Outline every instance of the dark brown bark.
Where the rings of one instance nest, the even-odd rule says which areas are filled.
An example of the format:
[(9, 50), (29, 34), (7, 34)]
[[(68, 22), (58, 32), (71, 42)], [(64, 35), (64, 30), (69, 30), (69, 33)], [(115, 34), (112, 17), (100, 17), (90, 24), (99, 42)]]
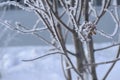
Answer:
[(77, 69), (80, 73), (84, 73), (85, 72), (83, 64), (85, 60), (83, 59), (85, 59), (84, 56), (84, 52), (82, 42), (79, 40), (78, 35), (77, 33), (73, 33), (73, 38), (74, 36), (73, 40), (74, 38), (74, 43), (76, 55), (77, 57), (76, 56), (77, 65)]
[[(91, 36), (88, 37), (91, 39), (89, 42), (87, 42), (88, 57), (88, 60), (89, 64), (94, 64), (95, 62), (95, 58), (93, 45), (93, 41)], [(92, 79), (93, 80), (99, 80), (97, 79), (96, 70), (96, 66), (90, 66), (91, 73)]]

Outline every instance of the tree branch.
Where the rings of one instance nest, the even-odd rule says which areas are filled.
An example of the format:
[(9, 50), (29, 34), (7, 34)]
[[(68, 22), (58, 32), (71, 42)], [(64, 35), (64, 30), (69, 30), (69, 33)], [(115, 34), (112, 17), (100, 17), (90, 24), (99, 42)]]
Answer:
[(95, 19), (94, 24), (97, 24), (101, 18), (105, 13), (106, 12), (105, 9), (106, 9), (110, 6), (111, 0), (103, 0), (101, 12), (100, 13), (96, 20)]
[(59, 52), (55, 52), (53, 53), (45, 54), (45, 55), (31, 59), (23, 60), (22, 61), (26, 62), (30, 61), (34, 61), (48, 56), (57, 54), (66, 55), (63, 53)]
[(94, 63), (90, 64), (86, 64), (83, 66), (95, 66), (107, 64), (113, 63), (119, 61), (120, 61), (120, 58), (116, 58), (116, 59), (104, 62)]
[(0, 2), (0, 7), (2, 7), (6, 5), (12, 5), (26, 11), (31, 12), (33, 10), (29, 8), (22, 5), (15, 1), (6, 1), (1, 3)]
[(50, 9), (53, 15), (59, 23), (60, 25), (64, 25), (62, 26), (64, 27), (70, 31), (71, 32), (73, 32), (73, 30), (66, 25), (55, 13), (51, 7), (47, 0), (46, 1), (46, 2)]
[[(107, 77), (110, 73), (117, 62), (116, 60), (115, 62), (113, 62), (113, 63), (105, 75), (102, 80), (106, 80)], [(118, 51), (118, 52), (116, 56), (116, 59), (119, 57), (120, 53), (120, 45)]]
[(112, 44), (108, 46), (96, 49), (93, 50), (95, 51), (99, 51), (107, 49), (113, 47), (120, 45), (120, 43), (115, 43), (113, 44)]

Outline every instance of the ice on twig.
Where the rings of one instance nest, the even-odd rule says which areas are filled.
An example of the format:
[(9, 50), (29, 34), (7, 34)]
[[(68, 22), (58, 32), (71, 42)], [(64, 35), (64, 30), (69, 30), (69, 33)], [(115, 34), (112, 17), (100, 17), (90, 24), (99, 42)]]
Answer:
[(15, 1), (8, 1), (0, 3), (0, 7), (2, 7), (6, 5), (12, 5), (20, 8), (27, 11), (31, 11), (31, 9), (27, 7), (26, 7), (23, 5), (22, 5)]

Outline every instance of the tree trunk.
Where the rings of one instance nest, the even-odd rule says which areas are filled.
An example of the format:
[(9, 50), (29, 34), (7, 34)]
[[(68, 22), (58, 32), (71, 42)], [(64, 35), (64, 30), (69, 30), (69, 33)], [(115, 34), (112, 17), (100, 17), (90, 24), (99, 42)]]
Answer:
[[(67, 54), (66, 49), (65, 42), (62, 34), (62, 30), (59, 23), (58, 25), (57, 23), (57, 28), (56, 26), (57, 30), (59, 39), (62, 47), (65, 54)], [(69, 69), (67, 69), (66, 72), (67, 80), (72, 80), (71, 70)], [(65, 59), (66, 68), (67, 67), (69, 67), (70, 66), (67, 60)]]
[(85, 55), (82, 42), (79, 40), (78, 35), (78, 34), (74, 32), (73, 36), (74, 38), (73, 37), (74, 41), (75, 50), (77, 57), (76, 56), (77, 66), (77, 70), (82, 74), (83, 74), (82, 80), (83, 78), (84, 80), (85, 75), (86, 76), (85, 72), (86, 72), (83, 65), (85, 61), (85, 57), (84, 53)]
[[(94, 50), (93, 45), (93, 41), (91, 36), (89, 36), (90, 40), (91, 41), (87, 42), (87, 46), (88, 56), (88, 63), (90, 64), (94, 64), (95, 63)], [(99, 80), (97, 79), (96, 70), (96, 66), (92, 65), (90, 67), (91, 76), (92, 80)]]

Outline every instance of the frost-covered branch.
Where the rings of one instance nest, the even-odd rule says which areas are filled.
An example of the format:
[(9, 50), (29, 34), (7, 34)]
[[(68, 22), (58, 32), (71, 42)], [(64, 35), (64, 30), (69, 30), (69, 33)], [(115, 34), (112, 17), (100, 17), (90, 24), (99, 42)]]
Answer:
[(50, 9), (50, 11), (58, 22), (58, 23), (67, 29), (71, 32), (73, 32), (73, 30), (64, 23), (55, 13), (51, 7), (48, 1), (46, 0), (46, 2), (47, 4)]
[(48, 30), (48, 28), (43, 28), (45, 27), (41, 28), (34, 28), (29, 30), (24, 28), (25, 27), (21, 27), (23, 26), (19, 23), (16, 23), (16, 29), (19, 31), (23, 33), (32, 33), (41, 31)]
[[(53, 45), (52, 43), (40, 35), (41, 34), (36, 33), (36, 31), (34, 31), (28, 34), (32, 34), (39, 38), (43, 41), (48, 44)], [(22, 28), (24, 28), (22, 29), (29, 31), (27, 30), (29, 29), (24, 26), (20, 24), (21, 25), (16, 25), (18, 26)], [(15, 27), (15, 30), (20, 31), (18, 32), (24, 33), (24, 31), (20, 29)], [(25, 31), (25, 33), (26, 33), (26, 32)]]
[(4, 21), (0, 19), (0, 24), (4, 26), (7, 26), (5, 27), (11, 30), (16, 30), (15, 27), (10, 24), (9, 21), (6, 20)]
[(12, 5), (18, 7), (23, 10), (31, 12), (29, 11), (33, 11), (31, 9), (23, 5), (22, 5), (15, 1), (8, 1), (0, 3), (0, 7), (8, 5)]
[(96, 32), (101, 35), (109, 39), (112, 39), (113, 41), (113, 37), (101, 30), (98, 30), (97, 28)]
[(93, 13), (96, 18), (98, 18), (97, 9), (96, 11), (93, 5), (93, 2), (89, 2), (90, 12), (94, 12)]
[(115, 29), (114, 29), (112, 34), (109, 35), (111, 36), (115, 36), (117, 33), (119, 29), (119, 21), (117, 17), (118, 16), (114, 14), (112, 10), (110, 12), (107, 8), (106, 10), (108, 12), (109, 12), (112, 18), (115, 23)]
[[(53, 44), (44, 38), (39, 34), (36, 33), (36, 30), (30, 30), (24, 26), (20, 24), (18, 26), (18, 23), (16, 27), (14, 24), (14, 26), (10, 24), (6, 19), (6, 21), (0, 20), (0, 23), (8, 28), (8, 29), (18, 31), (16, 32), (27, 33), (32, 34), (36, 36), (46, 43), (52, 45), (53, 45)], [(44, 29), (40, 29), (40, 30), (44, 30), (45, 28)], [(23, 29), (20, 29), (21, 28)]]
[(105, 13), (106, 12), (105, 9), (106, 9), (110, 6), (111, 0), (102, 0), (102, 5), (100, 13), (96, 19), (94, 23), (95, 24), (97, 24), (101, 18)]

